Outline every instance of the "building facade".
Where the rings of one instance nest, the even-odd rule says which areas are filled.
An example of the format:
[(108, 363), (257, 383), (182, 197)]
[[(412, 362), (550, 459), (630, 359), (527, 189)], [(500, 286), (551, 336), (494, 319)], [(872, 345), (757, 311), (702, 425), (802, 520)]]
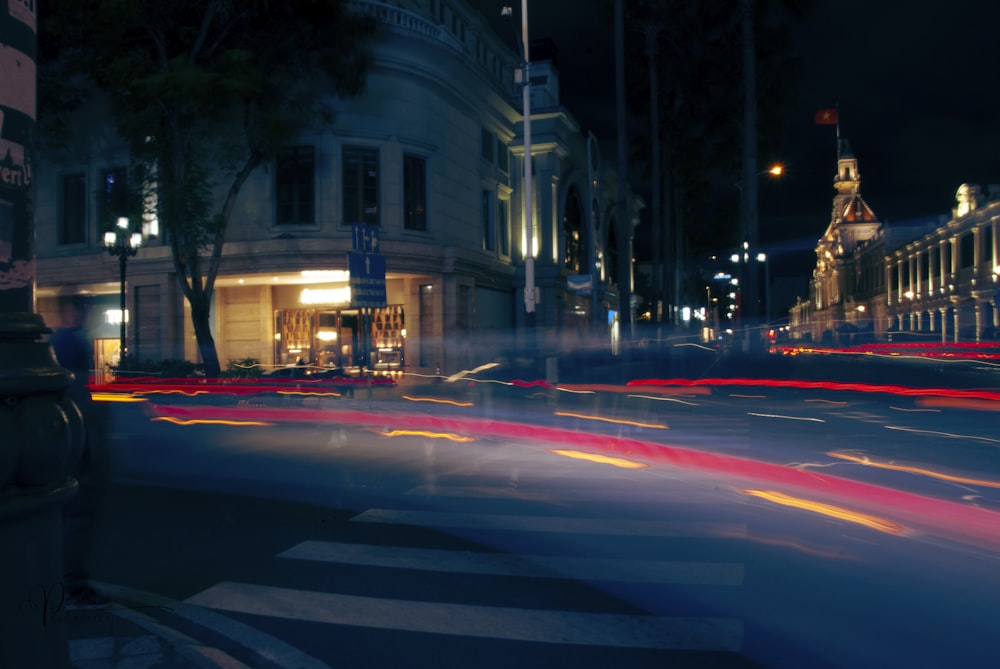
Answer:
[[(596, 142), (561, 104), (554, 47), (544, 41), (532, 47), (531, 124), (532, 196), (529, 234), (523, 205), (525, 148), (521, 93), (514, 76), (520, 60), (513, 40), (492, 33), (484, 18), (461, 0), (414, 0), (393, 4), (351, 1), (352, 10), (376, 17), (379, 27), (365, 92), (355, 98), (337, 101), (335, 122), (283, 150), (276, 164), (256, 171), (243, 188), (230, 223), (215, 289), (211, 322), (220, 362), (254, 359), (266, 366), (290, 364), (300, 358), (313, 364), (455, 371), (497, 352), (525, 322), (524, 289), (528, 233), (533, 239), (537, 330), (556, 341), (573, 341), (566, 333), (610, 334), (607, 315), (614, 312), (615, 235), (631, 235), (642, 201), (631, 198), (628, 222), (615, 223), (615, 170), (600, 160)], [(53, 326), (67, 301), (83, 301), (87, 308), (86, 328), (95, 342), (95, 370), (100, 374), (120, 356), (119, 319), (126, 318), (128, 356), (138, 360), (198, 359), (189, 309), (177, 283), (168, 243), (154, 216), (142, 222), (143, 246), (127, 263), (126, 313), (119, 306), (119, 261), (107, 253), (102, 240), (112, 221), (102, 219), (101, 198), (111, 198), (127, 177), (130, 157), (101, 109), (91, 106), (75, 119), (79, 130), (70, 144), (39, 156), (36, 185), (37, 311)], [(355, 248), (355, 223), (378, 228), (378, 254), (384, 257), (385, 305), (364, 313), (350, 293), (349, 255)], [(596, 290), (587, 295), (578, 289), (580, 276), (591, 276)]]
[(841, 345), (870, 341), (978, 342), (986, 338), (996, 338), (1000, 317), (997, 305), (1000, 298), (1000, 253), (996, 236), (1000, 210), (997, 191), (985, 198), (979, 186), (966, 184), (959, 187), (951, 216), (903, 225), (881, 223), (860, 195), (860, 177), (856, 158), (842, 142), (834, 185), (836, 190), (831, 221), (816, 247), (817, 259), (807, 300), (800, 298), (790, 311), (790, 336), (794, 340)]

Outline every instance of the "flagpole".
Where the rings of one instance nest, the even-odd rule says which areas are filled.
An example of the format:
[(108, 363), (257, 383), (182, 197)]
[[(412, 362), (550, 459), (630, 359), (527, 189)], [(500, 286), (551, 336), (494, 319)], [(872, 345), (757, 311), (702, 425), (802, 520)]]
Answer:
[(841, 149), (840, 140), (840, 125), (839, 121), (840, 117), (839, 106), (839, 102), (835, 104), (836, 135), (836, 150), (838, 161), (841, 156), (840, 153)]

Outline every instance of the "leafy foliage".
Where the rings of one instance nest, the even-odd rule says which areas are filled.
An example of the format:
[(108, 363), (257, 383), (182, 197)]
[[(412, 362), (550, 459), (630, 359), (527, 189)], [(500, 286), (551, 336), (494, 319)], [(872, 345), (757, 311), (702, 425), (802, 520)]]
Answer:
[[(118, 134), (127, 142), (144, 190), (155, 187), (157, 215), (170, 246), (180, 287), (190, 304), (195, 333), (207, 375), (216, 376), (220, 370), (209, 321), (215, 279), (235, 201), (251, 172), (273, 161), (280, 150), (305, 132), (332, 122), (334, 97), (355, 95), (363, 89), (370, 57), (365, 44), (374, 31), (373, 20), (348, 14), (343, 0), (100, 0), (49, 1), (41, 10), (42, 71), (82, 76), (109, 98)], [(56, 101), (70, 95), (53, 87), (46, 95)], [(42, 77), (43, 85), (56, 83), (58, 76)]]

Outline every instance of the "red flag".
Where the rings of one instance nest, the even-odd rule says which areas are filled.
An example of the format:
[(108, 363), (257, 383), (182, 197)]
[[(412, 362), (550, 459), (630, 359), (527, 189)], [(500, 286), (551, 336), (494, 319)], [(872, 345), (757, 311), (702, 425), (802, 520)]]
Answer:
[(824, 109), (817, 111), (814, 118), (814, 122), (817, 124), (826, 125), (834, 125), (838, 123), (837, 114), (837, 110), (835, 109)]

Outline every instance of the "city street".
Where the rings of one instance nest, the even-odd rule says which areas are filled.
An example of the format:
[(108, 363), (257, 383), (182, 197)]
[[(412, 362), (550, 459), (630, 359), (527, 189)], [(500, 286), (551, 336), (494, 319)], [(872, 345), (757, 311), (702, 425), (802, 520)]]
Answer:
[(785, 389), (715, 388), (709, 393), (605, 395), (574, 404), (533, 392), (502, 400), (471, 389), (464, 403), (429, 402), (431, 386), (386, 401), (161, 403), (113, 404), (113, 486), (100, 529), (94, 577), (112, 599), (254, 667), (482, 666), (883, 667), (991, 666), (1000, 538), (996, 413), (883, 394)]

